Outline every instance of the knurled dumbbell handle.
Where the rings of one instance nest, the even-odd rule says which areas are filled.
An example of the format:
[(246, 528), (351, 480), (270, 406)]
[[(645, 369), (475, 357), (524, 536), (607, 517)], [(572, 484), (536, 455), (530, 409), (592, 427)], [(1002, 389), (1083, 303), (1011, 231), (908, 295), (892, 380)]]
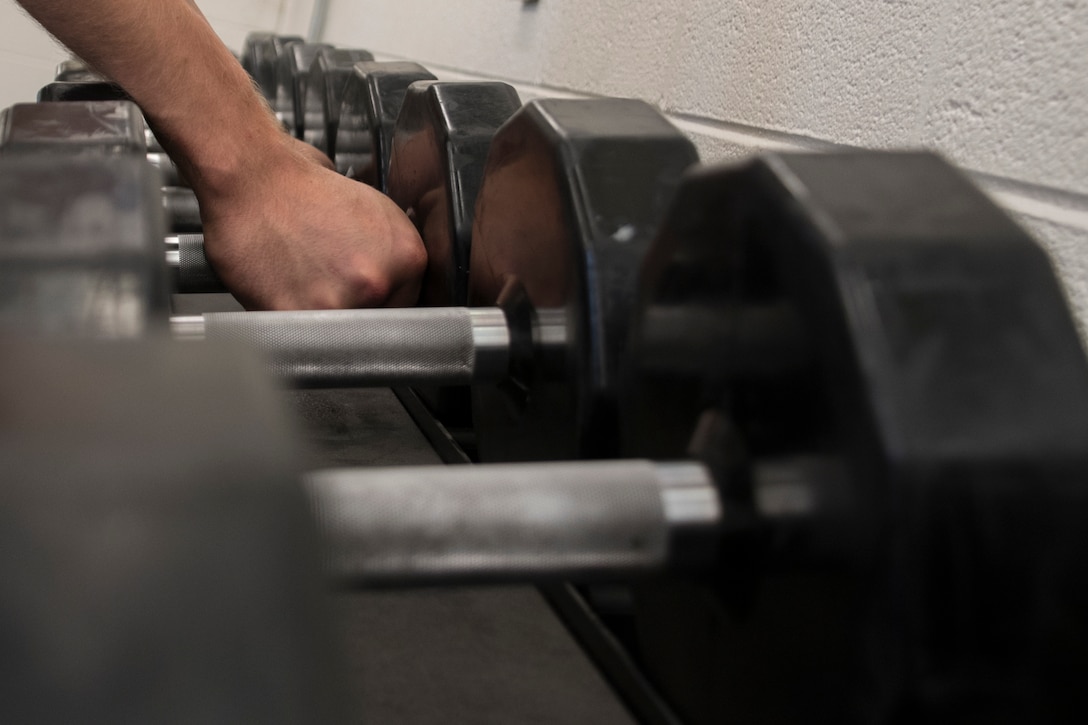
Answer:
[(663, 570), (679, 563), (690, 566), (708, 563), (723, 521), (723, 508), (710, 473), (700, 463), (659, 463), (631, 460), (625, 461), (326, 470), (309, 474), (305, 482), (325, 544), (327, 573), (340, 583), (371, 585), (409, 585), (435, 583), (508, 582), (629, 576)]
[(267, 354), (273, 374), (301, 387), (386, 386), (428, 384), (465, 384), (486, 380), (502, 380), (509, 370), (510, 335), (505, 315), (499, 308), (406, 308), (390, 309), (283, 312), (229, 312), (171, 319), (175, 336), (185, 339), (199, 338), (240, 341)]
[(227, 290), (207, 260), (204, 251), (203, 234), (182, 234), (166, 238), (166, 261), (173, 277), (173, 290), (179, 293), (221, 293)]

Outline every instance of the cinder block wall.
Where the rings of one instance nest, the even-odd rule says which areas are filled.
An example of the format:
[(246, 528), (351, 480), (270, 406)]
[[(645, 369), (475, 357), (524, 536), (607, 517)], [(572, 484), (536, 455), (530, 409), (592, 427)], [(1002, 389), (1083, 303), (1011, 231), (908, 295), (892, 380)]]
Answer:
[(1084, 330), (1088, 330), (1088, 43), (1088, 2), (1007, 0), (763, 0), (596, 0), (541, 0), (534, 4), (503, 0), (331, 0), (323, 37), (326, 41), (422, 62), (443, 78), (494, 78), (513, 83), (525, 98), (558, 94), (635, 96), (659, 105), (696, 142), (705, 161), (731, 160), (763, 149), (819, 150), (844, 146), (936, 148), (973, 173), (1048, 249), (1060, 269)]

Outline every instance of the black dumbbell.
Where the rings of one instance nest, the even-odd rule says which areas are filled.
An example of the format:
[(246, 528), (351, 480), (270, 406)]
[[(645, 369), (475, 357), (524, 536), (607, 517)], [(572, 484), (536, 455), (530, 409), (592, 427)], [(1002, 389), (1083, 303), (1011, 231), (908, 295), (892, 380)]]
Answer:
[[(427, 251), (428, 263), (418, 303), (424, 306), (460, 306), (468, 304), (468, 275), (474, 210), (493, 134), (522, 106), (514, 88), (498, 82), (462, 83), (419, 81), (408, 87), (393, 136), (388, 185), (389, 196), (414, 220)], [(461, 434), (471, 430), (471, 402), (467, 386), (434, 388), (416, 387), (416, 394), (445, 425)]]
[[(126, 100), (131, 101), (131, 97), (118, 85), (96, 74), (83, 75), (74, 69), (69, 73), (64, 73), (65, 62), (58, 69), (58, 79), (39, 90), (37, 99), (39, 103), (69, 102), (111, 101)], [(141, 115), (140, 123), (147, 148), (149, 161), (161, 170), (165, 184), (169, 186), (181, 186), (186, 185), (173, 162), (167, 155)], [(63, 74), (67, 80), (59, 80)]]
[[(473, 212), (491, 139), (496, 130), (521, 106), (514, 88), (498, 82), (460, 83), (421, 81), (409, 86), (392, 140), (393, 151), (389, 176), (389, 194), (415, 220), (427, 250), (429, 261), (420, 303), (425, 306), (454, 306), (467, 304), (468, 263)], [(199, 234), (187, 234), (179, 254), (176, 238), (170, 245), (173, 251), (168, 258), (178, 283), (177, 291), (211, 291), (218, 283), (203, 254)]]
[(244, 69), (248, 72), (267, 99), (272, 103), (276, 97), (276, 73), (280, 57), (290, 45), (304, 42), (303, 38), (296, 36), (281, 36), (266, 32), (253, 32), (246, 37), (241, 54), (241, 62)]
[(1046, 254), (960, 173), (932, 154), (856, 153), (767, 157), (738, 167), (701, 170), (687, 178), (643, 263), (619, 399), (623, 452), (660, 463), (611, 462), (317, 472), (308, 483), (329, 547), (329, 571), (340, 580), (383, 584), (628, 576), (650, 567), (681, 568), (685, 576), (640, 582), (634, 589), (635, 653), (675, 707), (693, 721), (896, 722), (956, 719), (966, 708), (987, 720), (1011, 711), (1030, 720), (1085, 713), (1077, 683), (1048, 673), (1070, 672), (1088, 649), (1088, 625), (1082, 585), (1088, 540), (1088, 366), (1071, 316)]
[(293, 43), (286, 47), (279, 57), (276, 67), (276, 85), (272, 105), (273, 110), (285, 129), (295, 138), (302, 138), (304, 119), (303, 106), (311, 67), (318, 52), (323, 49), (332, 49), (332, 45), (309, 43)]
[(365, 50), (351, 49), (322, 48), (317, 53), (310, 68), (304, 95), (301, 138), (324, 153), (331, 159), (335, 157), (335, 144), (344, 92), (355, 63), (374, 60), (372, 54)]
[[(1088, 537), (1082, 525), (1088, 476), (1088, 367), (1059, 285), (1043, 252), (961, 174), (933, 155), (853, 152), (818, 156), (770, 156), (741, 166), (689, 174), (643, 260), (616, 399), (622, 454), (658, 459), (470, 468), (316, 472), (307, 481), (327, 544), (329, 573), (342, 582), (377, 584), (530, 580), (575, 576), (592, 581), (675, 567), (687, 572), (685, 579), (639, 585), (634, 609), (647, 668), (706, 678), (684, 688), (664, 683), (670, 699), (701, 721), (725, 715), (855, 722), (879, 694), (891, 720), (905, 707), (927, 720), (954, 713), (981, 682), (1006, 682), (978, 706), (1039, 715), (1076, 686), (1045, 674), (1066, 667), (1088, 646), (1088, 624), (1078, 594)], [(526, 434), (524, 401), (553, 390), (542, 387), (508, 393), (494, 416)], [(533, 260), (498, 257), (490, 246), (496, 275), (539, 280)], [(615, 232), (625, 220), (593, 205), (589, 220)], [(577, 114), (565, 102), (535, 103), (525, 113)], [(587, 145), (583, 159), (614, 159), (617, 149)], [(507, 157), (503, 129), (492, 156), (517, 167), (523, 157)], [(555, 253), (568, 257), (579, 244), (558, 235)], [(513, 456), (543, 450), (555, 440), (518, 446)], [(1041, 657), (1046, 666), (1024, 673), (1025, 657)], [(949, 618), (977, 634), (961, 641)], [(1063, 646), (1049, 648), (1047, 633), (1061, 630)], [(317, 313), (311, 319), (319, 325), (341, 313)], [(546, 265), (548, 244), (533, 246)], [(788, 657), (776, 648), (788, 636)], [(935, 682), (941, 695), (923, 698)]]
[[(638, 264), (683, 172), (698, 159), (690, 142), (652, 107), (639, 101), (605, 99), (588, 101), (536, 101), (515, 113), (494, 138), (480, 193), (472, 238), (471, 310), (463, 307), (378, 311), (213, 314), (175, 321), (179, 332), (212, 338), (237, 337), (268, 346), (278, 372), (300, 385), (476, 384), (475, 425), (482, 455), (487, 460), (578, 458), (616, 453), (614, 415), (617, 374)], [(520, 408), (518, 422), (494, 422), (488, 406)], [(498, 280), (500, 265), (517, 263), (547, 277), (531, 277), (522, 270)], [(510, 106), (509, 90), (492, 88)]]
[[(467, 304), (468, 263), (473, 212), (492, 135), (521, 105), (514, 88), (502, 83), (459, 83), (419, 81), (408, 88), (393, 137), (389, 187), (390, 197), (414, 218), (428, 252), (429, 263), (420, 304), (426, 306), (454, 306)], [(220, 284), (203, 255), (201, 235), (189, 234), (169, 240), (168, 262), (174, 274), (177, 292), (200, 292), (221, 291)], [(328, 61), (351, 51), (325, 51), (322, 56)], [(337, 72), (342, 83), (345, 69), (342, 65)]]
[(393, 130), (408, 87), (418, 80), (436, 80), (431, 73), (417, 63), (401, 62), (360, 62), (355, 65), (345, 87), (334, 149), (334, 161), (337, 171), (351, 178), (363, 181), (383, 191), (387, 191), (386, 175), (388, 170)]
[[(1042, 251), (962, 175), (932, 155), (860, 153), (767, 157), (740, 167), (688, 174), (642, 261), (623, 358), (615, 363), (620, 453), (661, 458), (660, 464), (626, 461), (473, 469), (315, 473), (307, 483), (326, 541), (330, 574), (343, 581), (384, 583), (537, 579), (573, 575), (592, 580), (679, 567), (688, 578), (640, 586), (635, 602), (647, 667), (664, 668), (689, 686), (664, 685), (671, 700), (700, 720), (734, 716), (868, 722), (879, 704), (879, 721), (942, 720), (957, 714), (982, 684), (1000, 683), (977, 708), (1034, 716), (1077, 708), (1076, 682), (1049, 674), (1066, 671), (1088, 646), (1080, 589), (1085, 548), (1083, 484), (1088, 475), (1088, 367), (1060, 287)], [(644, 143), (653, 119), (637, 102), (531, 103), (496, 136), (481, 193), (472, 260), (488, 250), (481, 293), (503, 277), (518, 310), (563, 311), (550, 320), (562, 337), (557, 378), (524, 376), (522, 387), (508, 386), (496, 417), (526, 415), (541, 396), (579, 386), (576, 363), (603, 345), (590, 339), (605, 307), (585, 293), (606, 270), (605, 239), (616, 253), (632, 241), (627, 203), (659, 199), (662, 189), (639, 174), (615, 176), (617, 159), (667, 160), (671, 133), (660, 128), (661, 147)], [(486, 218), (501, 185), (540, 201), (560, 197), (551, 210), (583, 217), (595, 244), (571, 236), (569, 227), (531, 238), (537, 261), (488, 240)], [(226, 381), (210, 370), (164, 384), (182, 398), (205, 396), (203, 415), (217, 415), (223, 401), (258, 384), (249, 374)], [(111, 447), (90, 446), (107, 478), (131, 476), (132, 431), (98, 423), (94, 429)], [(43, 213), (0, 214), (12, 224), (68, 215), (96, 204), (52, 204)], [(214, 460), (227, 438), (198, 436), (202, 449), (177, 440), (191, 460)], [(65, 159), (36, 193), (67, 200), (52, 187), (86, 160)], [(612, 142), (584, 132), (609, 119), (609, 104), (631, 125), (609, 125)], [(553, 439), (507, 451), (511, 457), (565, 449)], [(575, 179), (573, 191), (538, 177), (541, 166)], [(7, 165), (45, 168), (44, 159), (0, 159), (0, 180)], [(280, 439), (253, 446), (253, 463), (272, 476), (262, 451)], [(578, 269), (580, 253), (599, 265), (591, 277)], [(115, 157), (95, 163), (108, 169), (134, 160)], [(246, 461), (231, 459), (229, 488)], [(81, 181), (79, 193), (109, 188)], [(122, 417), (128, 394), (113, 396)], [(554, 272), (557, 258), (576, 270)], [(535, 342), (548, 349), (547, 330)]]

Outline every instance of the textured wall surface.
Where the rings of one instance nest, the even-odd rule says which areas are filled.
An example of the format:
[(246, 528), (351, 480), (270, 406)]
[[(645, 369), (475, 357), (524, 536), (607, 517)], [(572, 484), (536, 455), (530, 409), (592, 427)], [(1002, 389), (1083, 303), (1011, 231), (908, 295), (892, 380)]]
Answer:
[(552, 0), (527, 5), (513, 0), (331, 0), (324, 40), (427, 63), (441, 78), (499, 78), (513, 83), (525, 98), (558, 94), (636, 96), (660, 105), (695, 140), (705, 161), (736, 159), (762, 149), (818, 150), (846, 146), (881, 148), (924, 146), (937, 149), (972, 172), (1050, 250), (1087, 330), (1088, 324), (1088, 3), (1083, 0), (654, 0), (648, 2)]
[[(56, 65), (67, 56), (66, 52), (11, 0), (0, 0), (0, 108), (19, 102), (33, 101), (38, 89), (51, 80)], [(247, 33), (256, 30), (276, 29), (281, 31), (298, 33), (305, 30), (313, 0), (198, 0), (198, 4), (220, 36), (231, 48), (239, 49)]]

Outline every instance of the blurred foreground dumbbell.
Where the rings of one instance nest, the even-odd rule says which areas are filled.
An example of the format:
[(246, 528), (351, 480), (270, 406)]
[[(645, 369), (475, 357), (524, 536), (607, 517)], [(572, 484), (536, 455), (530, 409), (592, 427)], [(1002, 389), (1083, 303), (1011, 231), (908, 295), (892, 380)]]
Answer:
[[(161, 171), (166, 166), (172, 167), (163, 154), (148, 151), (142, 116), (137, 106), (129, 100), (107, 101), (71, 101), (63, 103), (44, 102), (33, 104), (17, 104), (3, 111), (0, 121), (0, 154), (132, 155), (150, 160)], [(202, 228), (196, 196), (191, 190), (179, 187), (165, 187), (162, 192), (162, 204), (168, 216), (170, 230), (180, 233), (199, 232)]]
[(164, 330), (168, 308), (167, 281), (163, 266), (162, 225), (157, 174), (137, 155), (83, 157), (44, 154), (6, 154), (0, 157), (0, 327), (5, 333), (49, 337), (136, 338)]
[[(297, 480), (294, 429), (285, 422), (273, 389), (255, 382), (253, 365), (237, 350), (177, 345), (161, 339), (116, 343), (30, 342), (6, 335), (0, 341), (0, 461), (5, 473), (0, 495), (0, 603), (3, 646), (0, 650), (0, 719), (6, 722), (350, 722), (341, 667), (321, 585), (316, 539)], [(5, 249), (3, 297), (19, 293), (12, 289), (11, 247), (29, 242), (25, 235), (12, 237), (11, 174), (57, 192), (71, 187), (37, 163), (0, 159), (0, 185), (5, 186), (0, 219), (0, 248)], [(65, 215), (86, 213), (81, 195), (68, 198), (76, 206), (50, 206)], [(97, 167), (136, 167), (132, 158), (98, 160)], [(43, 257), (57, 249), (46, 241), (50, 228), (35, 240)], [(59, 164), (92, 172), (85, 161)]]

